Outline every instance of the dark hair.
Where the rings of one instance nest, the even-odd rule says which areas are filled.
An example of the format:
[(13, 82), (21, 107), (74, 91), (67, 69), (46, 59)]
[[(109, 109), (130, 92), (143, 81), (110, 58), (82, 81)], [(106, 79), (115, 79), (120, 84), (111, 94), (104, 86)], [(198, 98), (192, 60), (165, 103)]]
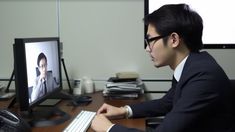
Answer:
[(179, 35), (184, 41), (186, 45), (191, 52), (197, 52), (201, 49), (203, 45), (202, 41), (203, 21), (199, 14), (195, 11), (191, 10), (187, 4), (169, 4), (161, 7), (159, 9), (148, 15), (143, 19), (146, 25), (150, 24), (154, 26), (156, 28), (156, 32), (160, 35), (166, 35), (170, 34), (174, 32), (178, 33)]
[(44, 53), (41, 52), (38, 57), (37, 62), (38, 67), (39, 66), (40, 60), (45, 59), (47, 63), (47, 59)]

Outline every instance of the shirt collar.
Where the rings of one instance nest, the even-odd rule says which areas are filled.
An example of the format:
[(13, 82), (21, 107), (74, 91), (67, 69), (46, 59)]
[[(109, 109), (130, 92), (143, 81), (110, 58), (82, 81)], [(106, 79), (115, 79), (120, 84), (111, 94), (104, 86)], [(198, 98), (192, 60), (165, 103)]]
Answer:
[(174, 74), (174, 76), (177, 81), (178, 82), (181, 76), (185, 63), (188, 57), (187, 55), (180, 63), (180, 65), (179, 63), (175, 69)]

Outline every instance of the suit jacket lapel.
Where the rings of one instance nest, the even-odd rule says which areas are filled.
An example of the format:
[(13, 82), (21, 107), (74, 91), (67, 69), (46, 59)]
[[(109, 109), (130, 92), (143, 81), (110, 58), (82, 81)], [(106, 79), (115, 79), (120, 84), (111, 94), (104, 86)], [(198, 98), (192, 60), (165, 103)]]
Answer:
[(189, 69), (189, 64), (191, 64), (193, 56), (192, 53), (190, 53), (188, 59), (187, 59), (183, 68), (183, 69), (180, 79), (175, 87), (175, 93), (173, 101), (173, 103), (174, 105), (181, 96), (182, 89), (183, 85), (187, 82), (187, 79), (189, 79), (188, 74), (190, 67)]

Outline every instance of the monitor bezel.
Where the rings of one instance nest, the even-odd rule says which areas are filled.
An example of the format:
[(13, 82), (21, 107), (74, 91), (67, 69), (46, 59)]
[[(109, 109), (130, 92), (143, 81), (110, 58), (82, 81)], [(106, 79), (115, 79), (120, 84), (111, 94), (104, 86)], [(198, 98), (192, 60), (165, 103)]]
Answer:
[[(62, 78), (61, 69), (61, 65), (60, 42), (59, 37), (42, 37), (38, 38), (15, 38), (15, 43), (13, 44), (14, 54), (14, 65), (15, 79), (16, 95), (16, 99), (19, 104), (21, 112), (22, 111), (28, 111), (39, 104), (45, 100), (50, 96), (55, 93), (59, 92), (63, 89)], [(40, 98), (35, 101), (30, 103), (29, 100), (28, 82), (27, 71), (27, 65), (26, 58), (25, 45), (26, 43), (41, 42), (46, 42), (49, 41), (57, 41), (58, 52), (59, 68), (59, 82), (60, 86), (54, 90)]]

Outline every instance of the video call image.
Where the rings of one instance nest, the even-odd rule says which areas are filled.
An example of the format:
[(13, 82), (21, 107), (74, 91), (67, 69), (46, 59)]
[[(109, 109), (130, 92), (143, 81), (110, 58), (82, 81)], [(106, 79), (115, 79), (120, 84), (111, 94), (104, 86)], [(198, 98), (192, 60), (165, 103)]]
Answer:
[(59, 88), (60, 77), (59, 74), (59, 62), (60, 64), (58, 53), (57, 41), (48, 41), (46, 42), (45, 42), (26, 43), (25, 47), (26, 57), (27, 69), (28, 85), (29, 99), (29, 103), (32, 103), (38, 99), (51, 92), (57, 88)]

